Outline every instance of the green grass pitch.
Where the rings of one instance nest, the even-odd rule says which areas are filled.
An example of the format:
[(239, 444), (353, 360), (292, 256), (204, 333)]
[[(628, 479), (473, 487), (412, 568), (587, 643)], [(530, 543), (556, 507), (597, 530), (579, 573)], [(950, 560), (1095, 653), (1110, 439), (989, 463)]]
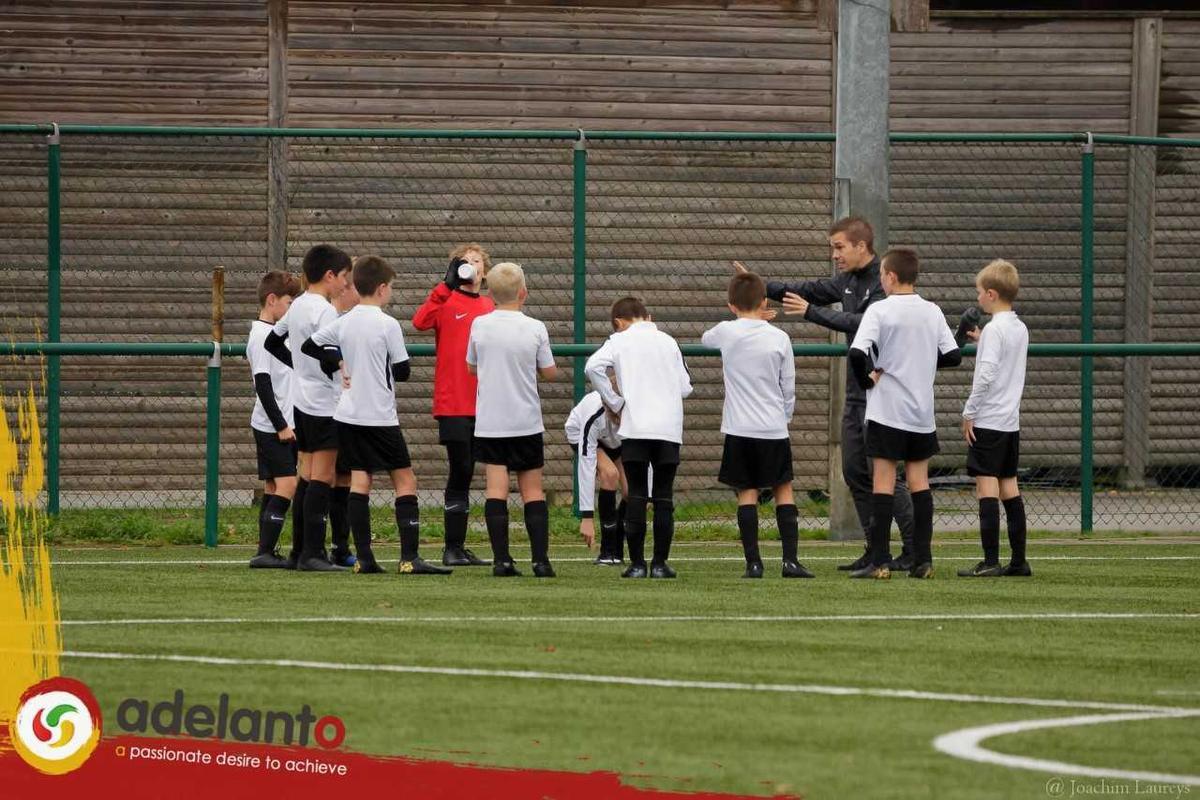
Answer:
[[(978, 560), (976, 543), (941, 540), (935, 548), (937, 574), (933, 580), (850, 581), (833, 567), (857, 554), (857, 545), (803, 542), (800, 558), (819, 574), (815, 581), (784, 581), (778, 576), (778, 543), (764, 543), (767, 579), (742, 581), (738, 547), (728, 542), (678, 543), (672, 562), (680, 572), (677, 581), (622, 581), (616, 569), (593, 566), (584, 547), (554, 543), (558, 579), (547, 581), (527, 576), (501, 581), (484, 569), (460, 569), (450, 578), (250, 572), (247, 548), (55, 546), (52, 553), (67, 653), (145, 654), (318, 662), (322, 665), (218, 664), (66, 656), (63, 671), (88, 683), (100, 699), (108, 731), (121, 698), (165, 700), (182, 688), (188, 703), (213, 703), (224, 690), (237, 705), (336, 714), (347, 723), (346, 746), (358, 751), (502, 766), (620, 772), (632, 784), (675, 790), (798, 795), (808, 798), (884, 797), (1045, 798), (1052, 773), (958, 759), (933, 747), (937, 736), (980, 725), (1101, 713), (1084, 704), (1135, 704), (1200, 710), (1200, 539), (1173, 537), (1077, 542), (1039, 538), (1029, 545), (1034, 579), (959, 580), (953, 570)], [(1126, 771), (1200, 775), (1200, 717), (1177, 717), (1022, 732), (983, 742), (993, 752)], [(1063, 701), (1057, 706), (980, 702), (978, 695)], [(98, 620), (192, 620), (133, 624), (78, 624)], [(390, 671), (362, 665), (422, 666), (431, 672)], [(541, 673), (521, 678), (492, 674), (498, 670)], [(396, 549), (379, 548), (394, 571)], [(917, 690), (935, 697), (912, 697), (887, 690)], [(1142, 616), (1049, 618), (1057, 614)], [(1075, 777), (1082, 784), (1100, 786), (1100, 778)], [(445, 674), (456, 667), (481, 674)], [(427, 541), (427, 558), (440, 551)]]

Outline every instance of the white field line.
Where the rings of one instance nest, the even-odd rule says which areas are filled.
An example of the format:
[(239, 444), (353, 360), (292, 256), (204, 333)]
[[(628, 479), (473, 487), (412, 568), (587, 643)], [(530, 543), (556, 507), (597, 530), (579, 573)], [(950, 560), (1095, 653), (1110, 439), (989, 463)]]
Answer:
[(982, 743), (991, 738), (1031, 731), (1122, 722), (1194, 717), (1200, 716), (1200, 710), (1178, 710), (1076, 716), (1059, 718), (1026, 720), (967, 728), (942, 735), (933, 740), (933, 747), (939, 751), (961, 759), (1012, 768), (1052, 773), (1056, 775), (1074, 775), (1093, 778), (1108, 778), (1129, 781), (1155, 782), (1180, 786), (1200, 786), (1200, 775), (1182, 775), (1087, 766), (1045, 759), (1001, 753), (983, 747)]
[[(246, 566), (248, 561), (244, 559), (124, 559), (104, 560), (98, 559), (56, 560), (52, 558), (51, 566), (138, 566), (167, 565)], [(1034, 563), (1045, 561), (1199, 561), (1200, 556), (1182, 556), (1037, 556), (1030, 559)], [(670, 559), (671, 563), (682, 562), (744, 562), (743, 556), (683, 556)], [(551, 559), (556, 563), (589, 563), (593, 561), (593, 557), (566, 557)], [(846, 561), (849, 556), (806, 556), (800, 561)], [(969, 562), (979, 561), (979, 554), (965, 556), (938, 556), (941, 560)]]
[(1148, 714), (1200, 715), (1200, 709), (1063, 699), (997, 696), (931, 692), (907, 689), (873, 688), (811, 684), (782, 684), (695, 680), (597, 674), (432, 666), (380, 663), (345, 663), (287, 659), (240, 658), (171, 654), (76, 651), (65, 651), (60, 655), (70, 658), (122, 661), (140, 661), (186, 663), (220, 666), (261, 666), (329, 671), (410, 674), (488, 678), (679, 689), (849, 696), (1030, 707), (1080, 709)]
[(559, 616), (538, 615), (404, 616), (343, 616), (254, 618), (250, 617), (93, 619), (63, 620), (60, 624), (67, 626), (180, 625), (230, 625), (344, 623), (350, 624), (503, 623), (601, 623), (606, 624), (629, 623), (718, 623), (881, 622), (913, 621), (922, 622), (1076, 620), (1087, 621), (1111, 621), (1145, 619), (1200, 619), (1200, 613), (1048, 612), (1040, 613), (918, 614), (804, 615), (727, 615)]

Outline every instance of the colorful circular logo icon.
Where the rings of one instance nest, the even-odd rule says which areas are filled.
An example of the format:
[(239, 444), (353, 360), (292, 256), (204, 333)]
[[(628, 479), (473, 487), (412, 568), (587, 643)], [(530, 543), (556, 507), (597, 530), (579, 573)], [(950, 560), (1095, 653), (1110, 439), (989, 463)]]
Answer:
[(19, 703), (16, 716), (10, 723), (10, 738), (16, 750), (27, 763), (46, 774), (59, 775), (75, 770), (87, 760), (97, 746), (101, 733), (101, 717), (97, 701), (86, 685), (74, 679), (59, 677), (43, 681), (26, 690)]

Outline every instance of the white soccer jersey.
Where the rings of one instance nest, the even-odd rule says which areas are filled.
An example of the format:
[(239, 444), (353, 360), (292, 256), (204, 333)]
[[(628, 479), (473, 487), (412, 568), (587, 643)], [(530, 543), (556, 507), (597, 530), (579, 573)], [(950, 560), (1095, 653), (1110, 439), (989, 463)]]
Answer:
[[(618, 432), (622, 439), (652, 439), (682, 444), (683, 416), (682, 400), (692, 393), (690, 376), (678, 345), (673, 338), (657, 329), (653, 322), (641, 321), (618, 333), (614, 333), (588, 360), (585, 371), (594, 388), (600, 393), (606, 406), (621, 414), (621, 422)], [(620, 394), (612, 389), (607, 373), (610, 368), (615, 372)]]
[[(294, 419), (291, 393), (293, 370), (285, 364), (272, 356), (264, 348), (264, 343), (273, 326), (261, 320), (254, 320), (246, 344), (246, 357), (250, 366), (252, 377), (262, 373), (270, 376), (274, 396), (278, 407), (289, 427), (294, 426)], [(256, 430), (271, 433), (277, 432), (257, 396), (251, 416), (251, 427)]]
[(883, 371), (878, 384), (867, 392), (866, 419), (898, 429), (920, 433), (936, 432), (934, 409), (934, 382), (939, 354), (950, 353), (958, 347), (939, 307), (915, 294), (894, 294), (867, 307), (851, 347), (871, 355), (876, 369)]
[(764, 320), (740, 318), (722, 322), (703, 333), (701, 341), (704, 345), (721, 350), (725, 392), (721, 432), (730, 435), (767, 440), (788, 438), (788, 425), (793, 415), (795, 403), (795, 362), (790, 339), (786, 333)]
[(341, 349), (345, 373), (350, 377), (350, 387), (341, 393), (333, 416), (336, 421), (363, 426), (397, 426), (398, 422), (393, 383), (392, 366), (409, 360), (400, 323), (377, 306), (362, 303), (312, 335), (312, 341), (319, 346), (333, 345)]
[(310, 291), (302, 294), (293, 301), (284, 317), (275, 325), (274, 331), (279, 337), (287, 336), (289, 349), (292, 355), (294, 374), (292, 399), (294, 407), (313, 416), (332, 417), (336, 406), (337, 396), (334, 381), (340, 381), (340, 376), (336, 374), (331, 378), (323, 373), (317, 360), (300, 352), (303, 343), (318, 330), (332, 323), (337, 317), (337, 312), (329, 301), (319, 294)]
[(475, 435), (484, 438), (500, 438), (532, 435), (544, 432), (540, 398), (537, 385), (537, 370), (552, 366), (554, 361), (545, 324), (518, 311), (498, 309), (473, 320), (467, 345), (466, 362), (476, 367), (478, 376)]
[(616, 450), (620, 445), (620, 440), (607, 415), (600, 395), (594, 391), (586, 394), (570, 413), (565, 424), (567, 441), (575, 447), (577, 459), (578, 498), (580, 512), (593, 512), (594, 503), (597, 451), (599, 443)]
[(1010, 432), (1019, 430), (1019, 413), (1025, 378), (1029, 337), (1027, 328), (1014, 311), (998, 312), (982, 330), (976, 354), (972, 390), (963, 410), (963, 417), (972, 420), (978, 428)]

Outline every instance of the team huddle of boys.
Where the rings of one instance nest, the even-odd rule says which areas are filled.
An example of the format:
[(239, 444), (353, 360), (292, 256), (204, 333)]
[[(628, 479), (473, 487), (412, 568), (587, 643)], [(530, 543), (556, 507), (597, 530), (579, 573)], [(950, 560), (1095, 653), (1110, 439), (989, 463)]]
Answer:
[[(263, 490), (255, 568), (385, 573), (373, 551), (369, 497), (373, 474), (386, 473), (391, 480), (401, 551), (397, 572), (407, 575), (446, 575), (455, 567), (490, 566), (495, 577), (520, 576), (509, 548), (510, 476), (515, 473), (536, 578), (551, 578), (549, 513), (543, 488), (544, 427), (538, 381), (557, 377), (546, 326), (522, 312), (528, 293), (523, 269), (511, 261), (493, 266), (481, 246), (468, 243), (452, 251), (448, 272), (413, 317), (415, 329), (435, 331), (434, 415), (449, 467), (444, 497), (444, 544), (440, 566), (421, 557), (417, 483), (396, 410), (395, 386), (410, 378), (410, 361), (400, 323), (383, 309), (391, 299), (394, 270), (380, 256), (351, 257), (332, 245), (316, 245), (303, 257), (304, 292), (298, 277), (277, 270), (265, 274), (258, 287), (260, 311), (246, 344), (257, 399), (251, 417)], [(936, 370), (959, 365), (965, 340), (978, 340), (974, 381), (962, 415), (968, 471), (976, 480), (984, 560), (958, 574), (967, 577), (1028, 576), (1024, 508), (1017, 482), (1020, 400), (1023, 391), (1028, 332), (1011, 308), (1018, 289), (1017, 269), (1006, 261), (992, 261), (975, 278), (979, 305), (992, 319), (982, 328), (977, 309), (969, 309), (955, 335), (938, 307), (916, 294), (919, 260), (912, 250), (893, 249), (875, 258), (868, 223), (850, 217), (833, 225), (829, 238), (840, 277), (801, 284), (768, 283), (739, 264), (728, 288), (728, 308), (735, 317), (704, 332), (701, 342), (721, 353), (724, 380), (723, 451), (717, 480), (734, 490), (747, 579), (763, 577), (757, 509), (767, 490), (774, 499), (784, 578), (815, 577), (798, 559), (799, 515), (795, 501), (789, 427), (796, 403), (794, 355), (789, 336), (771, 323), (768, 296), (811, 321), (845, 333), (850, 344), (843, 465), (867, 543), (862, 558), (843, 566), (853, 578), (932, 577), (933, 503), (928, 474), (929, 459), (939, 451), (934, 414)], [(681, 458), (685, 399), (693, 392), (690, 375), (677, 341), (657, 327), (642, 300), (624, 296), (611, 306), (612, 335), (587, 359), (585, 373), (592, 389), (570, 413), (565, 428), (576, 459), (581, 535), (590, 547), (600, 520), (598, 565), (625, 565), (622, 577), (673, 578), (674, 482)], [(472, 478), (477, 461), (485, 466), (484, 518), (493, 560), (482, 559), (466, 547)], [(1006, 566), (999, 561), (999, 509), (1006, 510), (1012, 558)], [(889, 551), (892, 519), (899, 521), (905, 548), (895, 560)], [(292, 545), (286, 558), (277, 550), (289, 508), (292, 515)], [(647, 514), (652, 508), (651, 556), (646, 558)]]

